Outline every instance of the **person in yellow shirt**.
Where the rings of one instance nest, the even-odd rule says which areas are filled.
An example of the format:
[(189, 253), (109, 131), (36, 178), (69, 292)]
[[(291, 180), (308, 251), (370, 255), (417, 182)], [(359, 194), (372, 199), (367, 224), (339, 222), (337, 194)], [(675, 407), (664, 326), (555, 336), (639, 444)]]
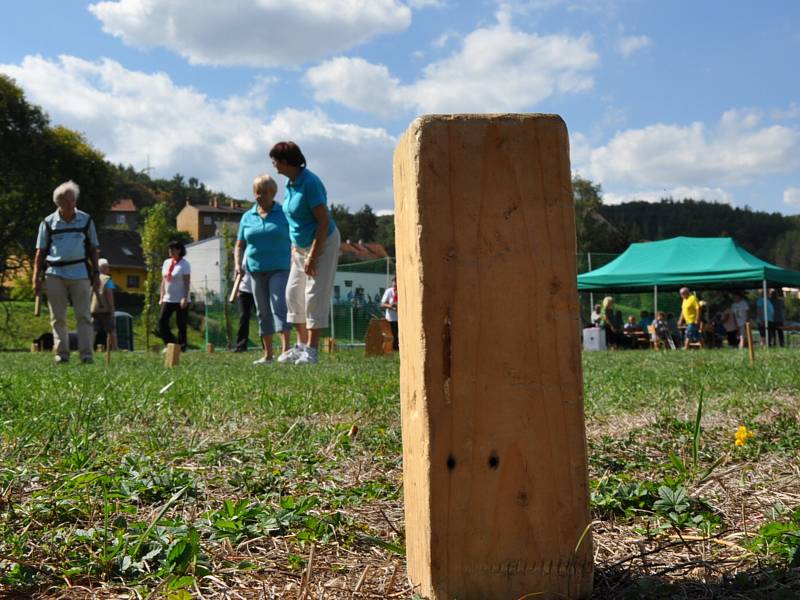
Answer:
[(686, 324), (686, 332), (684, 345), (684, 349), (688, 349), (690, 342), (696, 342), (700, 340), (700, 305), (696, 295), (692, 294), (687, 287), (683, 287), (679, 291), (682, 301), (681, 315), (679, 320), (679, 324)]

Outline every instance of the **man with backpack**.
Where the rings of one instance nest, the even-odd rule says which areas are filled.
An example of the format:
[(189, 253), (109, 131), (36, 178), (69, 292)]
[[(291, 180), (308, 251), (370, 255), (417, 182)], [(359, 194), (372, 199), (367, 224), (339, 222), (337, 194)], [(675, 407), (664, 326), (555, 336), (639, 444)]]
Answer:
[(56, 211), (46, 217), (39, 226), (33, 272), (33, 289), (38, 296), (41, 291), (41, 273), (44, 272), (44, 289), (47, 295), (54, 338), (55, 363), (66, 363), (69, 358), (69, 338), (66, 319), (68, 303), (72, 302), (77, 322), (79, 356), (83, 363), (93, 363), (93, 342), (94, 334), (90, 307), (92, 292), (99, 288), (98, 251), (98, 239), (92, 218), (86, 213), (76, 209), (80, 188), (72, 180), (58, 186), (53, 193), (53, 200), (57, 207)]

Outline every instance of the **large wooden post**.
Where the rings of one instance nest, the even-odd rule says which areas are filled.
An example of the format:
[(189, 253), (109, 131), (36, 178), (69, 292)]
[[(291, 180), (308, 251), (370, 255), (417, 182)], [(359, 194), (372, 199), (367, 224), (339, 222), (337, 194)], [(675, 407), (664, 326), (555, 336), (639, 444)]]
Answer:
[(515, 600), (519, 598), (588, 598), (592, 582), (592, 553), (583, 408), (574, 216), (567, 130), (563, 121), (554, 115), (458, 115), (421, 117), (413, 122), (398, 144), (393, 161), (398, 272), (404, 476), (408, 573), (419, 594), (438, 600)]

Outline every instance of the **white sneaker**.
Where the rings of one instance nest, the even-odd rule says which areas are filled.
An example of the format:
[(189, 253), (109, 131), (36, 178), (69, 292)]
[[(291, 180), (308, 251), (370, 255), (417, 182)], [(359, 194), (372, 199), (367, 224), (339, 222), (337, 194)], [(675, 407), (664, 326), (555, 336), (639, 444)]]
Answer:
[(253, 365), (263, 365), (270, 364), (274, 361), (272, 360), (274, 359), (263, 356), (262, 357), (252, 362)]
[(277, 363), (285, 363), (294, 364), (297, 360), (303, 353), (306, 347), (298, 345), (293, 346), (289, 349), (281, 354), (277, 359)]
[(318, 363), (318, 351), (311, 347), (306, 347), (301, 355), (296, 359), (295, 364), (314, 364)]

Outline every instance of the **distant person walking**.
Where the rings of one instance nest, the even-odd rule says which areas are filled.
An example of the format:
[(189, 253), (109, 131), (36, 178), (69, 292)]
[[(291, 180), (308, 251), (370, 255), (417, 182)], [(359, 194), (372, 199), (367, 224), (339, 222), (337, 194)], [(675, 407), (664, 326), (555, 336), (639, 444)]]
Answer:
[(237, 340), (234, 352), (244, 352), (248, 351), (250, 318), (254, 307), (254, 297), (252, 291), (252, 278), (249, 272), (245, 271), (240, 283), (237, 293), (237, 301), (239, 309), (239, 323), (237, 331)]
[(186, 252), (185, 246), (180, 241), (173, 241), (168, 244), (169, 256), (162, 265), (162, 278), (159, 302), (160, 306), (159, 327), (159, 335), (166, 344), (175, 343), (176, 339), (173, 334), (170, 327), (170, 319), (173, 313), (175, 314), (178, 333), (177, 342), (184, 352), (187, 348), (187, 330), (191, 267), (185, 258)]
[(74, 181), (66, 181), (53, 190), (53, 199), (58, 209), (46, 217), (39, 226), (32, 278), (32, 283), (35, 294), (41, 294), (41, 275), (44, 271), (45, 284), (54, 342), (55, 363), (66, 363), (69, 358), (69, 339), (66, 320), (68, 303), (72, 303), (77, 321), (78, 347), (81, 363), (93, 363), (93, 329), (91, 313), (91, 301), (92, 289), (99, 289), (98, 241), (94, 224), (90, 215), (76, 208), (80, 192), (79, 186)]
[(115, 319), (114, 284), (109, 273), (109, 264), (106, 258), (100, 258), (98, 262), (100, 283), (98, 293), (92, 295), (91, 310), (95, 334), (95, 344), (105, 345), (110, 350), (115, 350), (117, 346)]
[(770, 340), (776, 339), (781, 348), (785, 346), (784, 332), (783, 328), (785, 324), (785, 303), (783, 295), (783, 290), (779, 288), (769, 290), (769, 299), (773, 306), (774, 315), (773, 319), (776, 337)]
[(385, 309), (385, 318), (389, 322), (393, 336), (393, 350), (399, 350), (399, 340), (398, 317), (397, 309), (398, 303), (397, 279), (393, 277), (391, 281), (392, 286), (386, 289), (381, 300), (381, 308)]
[(731, 305), (730, 310), (734, 316), (738, 332), (739, 344), (739, 348), (743, 348), (747, 345), (746, 326), (749, 320), (749, 305), (742, 293), (737, 291), (733, 295), (733, 302)]
[[(756, 319), (762, 346), (767, 346), (768, 341), (770, 346), (775, 345), (776, 333), (776, 328), (774, 318), (774, 309), (773, 304), (768, 297), (765, 305), (763, 296), (759, 295), (756, 304)], [(765, 306), (766, 308), (766, 323), (764, 319)]]
[(276, 202), (277, 184), (268, 174), (257, 176), (253, 182), (254, 205), (252, 209), (245, 212), (240, 221), (234, 255), (235, 270), (242, 275), (247, 271), (251, 274), (253, 286), (253, 298), (256, 310), (263, 351), (262, 356), (253, 363), (257, 365), (267, 364), (273, 362), (273, 336), (276, 331), (280, 334), (282, 354), (289, 350), (291, 325), (287, 318), (286, 291), (291, 259), (291, 246), (289, 234), (289, 224), (282, 206)]
[(341, 241), (340, 234), (331, 216), (327, 203), (327, 192), (320, 178), (307, 168), (305, 158), (297, 144), (290, 141), (282, 141), (274, 145), (269, 154), (273, 165), (279, 173), (287, 177), (283, 207), (288, 221), (292, 250), (291, 268), (286, 293), (289, 322), (296, 325), (298, 336), (298, 344), (285, 352), (278, 358), (278, 362), (293, 362), (297, 364), (312, 364), (318, 362), (318, 346), (321, 333), (329, 324), (330, 303)]
[(684, 349), (688, 349), (691, 342), (700, 342), (700, 305), (696, 295), (692, 294), (686, 286), (679, 290), (679, 294), (682, 299), (681, 314), (679, 320), (679, 325), (683, 323), (686, 327), (684, 345)]

